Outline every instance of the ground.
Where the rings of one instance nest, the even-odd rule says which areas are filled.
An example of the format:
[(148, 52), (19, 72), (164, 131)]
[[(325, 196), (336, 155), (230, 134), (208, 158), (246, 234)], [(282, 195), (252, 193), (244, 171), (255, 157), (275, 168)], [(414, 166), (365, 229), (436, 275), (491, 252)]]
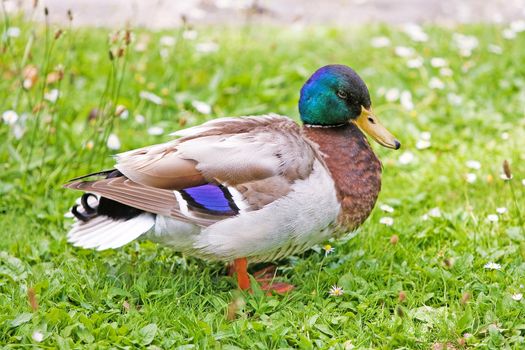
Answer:
[[(523, 221), (525, 186), (525, 86), (523, 21), (507, 25), (462, 25), (446, 29), (434, 26), (395, 28), (381, 24), (347, 29), (315, 26), (282, 28), (260, 25), (154, 31), (138, 30), (131, 33), (34, 25), (13, 15), (3, 19), (0, 70), (0, 212), (0, 343), (9, 348), (183, 348), (331, 348), (335, 349), (370, 348), (450, 349), (463, 347), (519, 348), (524, 340), (525, 229)], [(70, 247), (65, 238), (70, 221), (63, 216), (78, 195), (60, 186), (72, 177), (111, 166), (113, 153), (171, 139), (166, 133), (218, 117), (275, 112), (297, 118), (297, 96), (302, 83), (317, 67), (334, 62), (352, 65), (368, 84), (375, 112), (404, 145), (399, 152), (372, 145), (384, 165), (383, 188), (373, 214), (358, 231), (342, 239), (314, 249), (284, 261), (278, 277), (298, 286), (294, 292), (283, 296), (268, 296), (256, 290), (253, 295), (239, 293), (223, 265), (186, 257), (149, 242), (135, 242), (117, 250), (98, 252)], [(505, 159), (511, 165), (505, 176), (502, 166)]]

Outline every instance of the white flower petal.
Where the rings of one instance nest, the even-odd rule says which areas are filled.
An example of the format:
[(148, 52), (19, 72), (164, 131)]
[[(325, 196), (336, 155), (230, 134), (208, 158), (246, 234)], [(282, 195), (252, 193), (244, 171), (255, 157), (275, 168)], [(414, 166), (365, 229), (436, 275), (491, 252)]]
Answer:
[(525, 20), (519, 20), (511, 22), (510, 27), (513, 31), (518, 33), (521, 32), (525, 31)]
[(157, 95), (151, 92), (147, 91), (142, 91), (139, 93), (139, 97), (143, 99), (151, 102), (157, 105), (161, 105), (163, 103), (163, 99)]
[(5, 124), (6, 123), (8, 125), (13, 125), (18, 121), (19, 117), (17, 113), (15, 111), (11, 110), (7, 110), (2, 114), (2, 118)]
[(430, 141), (431, 137), (431, 132), (427, 131), (423, 131), (425, 132), (421, 132), (420, 137), (421, 141), (422, 140)]
[(401, 46), (397, 46), (395, 49), (395, 54), (400, 57), (409, 57), (414, 55), (415, 51), (413, 48), (409, 47)]
[(193, 30), (185, 30), (182, 35), (184, 39), (189, 40), (194, 40), (196, 39), (198, 35), (197, 31)]
[(203, 42), (205, 43), (200, 43), (196, 45), (196, 51), (202, 53), (212, 53), (218, 51), (219, 47), (220, 46), (216, 43), (212, 42)]
[(155, 126), (148, 128), (148, 131), (147, 131), (149, 135), (153, 135), (155, 136), (162, 135), (164, 133), (164, 129), (162, 127), (156, 126)]
[(44, 338), (44, 336), (42, 332), (38, 331), (34, 331), (32, 334), (32, 339), (36, 342), (42, 342)]
[(466, 181), (469, 183), (474, 183), (477, 179), (477, 175), (473, 173), (470, 173), (466, 174)]
[(406, 151), (400, 155), (398, 159), (400, 164), (405, 165), (409, 164), (414, 161), (415, 156), (414, 155), (413, 153), (409, 151)]
[(139, 124), (143, 124), (145, 121), (145, 117), (142, 115), (139, 114), (135, 116), (135, 121)]
[(489, 44), (488, 47), (488, 51), (495, 54), (502, 54), (503, 51), (501, 47), (497, 45), (491, 44)]
[(429, 82), (429, 87), (432, 89), (444, 89), (445, 85), (440, 79), (436, 77), (432, 77)]
[(431, 146), (431, 142), (426, 140), (418, 140), (416, 144), (416, 148), (420, 150), (430, 148)]
[(511, 40), (516, 38), (516, 32), (509, 28), (507, 28), (503, 30), (502, 33), (503, 38), (508, 39), (506, 40)]
[(435, 218), (440, 217), (442, 216), (440, 208), (436, 207), (429, 210), (428, 215)]
[(6, 31), (6, 36), (8, 37), (15, 38), (20, 36), (21, 32), (20, 28), (16, 27), (8, 27)]
[(494, 214), (490, 214), (487, 216), (487, 220), (490, 222), (497, 222), (499, 220), (498, 215)]
[(438, 68), (445, 67), (449, 64), (448, 63), (444, 58), (438, 57), (433, 57), (430, 62), (432, 67)]
[(405, 90), (406, 91), (401, 92), (400, 97), (400, 102), (404, 109), (405, 109), (408, 111), (413, 110), (414, 106), (412, 99), (412, 96), (410, 92)]
[(204, 102), (195, 100), (196, 101), (192, 101), (192, 106), (199, 112), (203, 114), (210, 114), (212, 110), (211, 106), (208, 104)]
[(428, 40), (428, 36), (422, 29), (419, 25), (412, 23), (408, 23), (403, 26), (403, 29), (406, 34), (414, 41), (419, 42), (425, 42)]
[(521, 293), (516, 293), (512, 295), (512, 299), (516, 301), (518, 301), (522, 300), (523, 296), (523, 294)]
[(469, 168), (479, 170), (481, 167), (481, 163), (479, 161), (475, 160), (469, 160), (466, 162), (466, 166)]
[(60, 94), (58, 89), (53, 89), (46, 93), (44, 95), (44, 99), (45, 99), (53, 103), (55, 103), (57, 100)]
[(413, 58), (408, 60), (407, 63), (406, 62), (408, 68), (419, 68), (423, 66), (423, 60), (420, 56)]
[(385, 99), (390, 102), (393, 102), (398, 100), (400, 96), (400, 92), (399, 89), (395, 88), (390, 88), (392, 89), (388, 89), (385, 94)]
[(121, 145), (120, 141), (117, 135), (112, 133), (112, 134), (109, 135), (107, 142), (107, 147), (112, 150), (116, 150), (120, 149)]
[(385, 212), (391, 213), (394, 212), (394, 208), (386, 204), (381, 204), (380, 207), (381, 210)]
[(382, 217), (381, 219), (380, 217), (379, 223), (389, 226), (392, 226), (394, 222), (394, 219), (391, 217)]
[(485, 270), (486, 269), (493, 270), (501, 270), (501, 265), (497, 263), (491, 262), (489, 262), (484, 265)]
[(385, 47), (390, 46), (390, 42), (391, 43), (389, 38), (384, 36), (379, 36), (381, 37), (376, 37), (372, 38), (371, 43), (372, 46), (376, 48), (381, 48)]
[(497, 209), (496, 207), (496, 212), (499, 214), (504, 214), (508, 212), (508, 209), (505, 207), (498, 207)]
[(161, 46), (171, 47), (175, 45), (176, 43), (176, 38), (172, 36), (162, 36), (159, 41)]
[(447, 98), (451, 105), (457, 106), (461, 104), (463, 100), (464, 99), (460, 96), (454, 93), (449, 93), (448, 95), (447, 93)]

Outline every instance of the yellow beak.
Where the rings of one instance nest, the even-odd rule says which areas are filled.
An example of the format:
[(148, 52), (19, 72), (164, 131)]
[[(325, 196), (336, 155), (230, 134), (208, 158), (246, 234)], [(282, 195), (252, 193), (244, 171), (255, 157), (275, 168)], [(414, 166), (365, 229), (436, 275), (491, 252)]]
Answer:
[(382, 125), (377, 117), (369, 110), (363, 107), (360, 116), (352, 121), (355, 124), (363, 131), (384, 147), (395, 149), (399, 149), (401, 145), (399, 141)]

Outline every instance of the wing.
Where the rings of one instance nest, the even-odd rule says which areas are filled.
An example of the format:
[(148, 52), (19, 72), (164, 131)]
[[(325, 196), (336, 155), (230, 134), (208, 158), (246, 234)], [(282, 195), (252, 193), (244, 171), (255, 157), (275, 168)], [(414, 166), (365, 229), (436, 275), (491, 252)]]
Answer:
[(127, 205), (146, 211), (176, 218), (205, 226), (244, 211), (257, 210), (289, 193), (294, 181), (308, 177), (318, 154), (315, 149), (303, 136), (300, 127), (291, 119), (275, 115), (268, 116), (218, 119), (196, 127), (176, 132), (180, 138), (172, 141), (119, 154), (115, 167), (125, 176), (117, 178), (88, 182), (77, 181), (66, 187), (94, 192)]

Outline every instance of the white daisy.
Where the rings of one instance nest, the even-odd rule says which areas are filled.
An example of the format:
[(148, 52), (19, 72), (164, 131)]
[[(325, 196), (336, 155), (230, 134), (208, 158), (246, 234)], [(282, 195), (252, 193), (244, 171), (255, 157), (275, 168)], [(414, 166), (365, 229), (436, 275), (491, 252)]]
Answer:
[(337, 296), (342, 296), (344, 294), (344, 290), (340, 287), (336, 285), (333, 285), (330, 289), (329, 291), (329, 295), (332, 296), (339, 297)]
[(400, 92), (399, 89), (395, 88), (390, 88), (392, 89), (388, 89), (385, 94), (385, 99), (390, 102), (393, 102), (398, 100), (400, 96)]
[(443, 58), (439, 57), (433, 57), (430, 62), (432, 67), (437, 68), (439, 68), (444, 67), (448, 65), (447, 61)]
[(44, 337), (43, 333), (37, 330), (32, 333), (32, 339), (36, 342), (42, 342), (44, 338)]
[(161, 105), (163, 102), (162, 98), (155, 94), (151, 92), (146, 91), (142, 91), (139, 93), (139, 97), (143, 99), (153, 103), (157, 105)]
[(212, 53), (218, 51), (219, 47), (220, 46), (216, 43), (212, 42), (206, 42), (204, 43), (200, 43), (196, 45), (196, 51), (202, 53)]
[(414, 161), (415, 157), (413, 153), (409, 151), (406, 151), (400, 155), (398, 159), (399, 163), (403, 165), (406, 165), (411, 163)]
[(381, 204), (380, 207), (381, 210), (388, 213), (392, 213), (394, 212), (394, 208), (386, 204)]
[(466, 163), (466, 165), (467, 167), (472, 169), (479, 170), (481, 167), (481, 163), (479, 161), (475, 160), (468, 160)]
[(416, 148), (420, 150), (430, 148), (431, 146), (431, 142), (427, 140), (418, 140), (416, 144)]
[(508, 212), (508, 209), (505, 207), (498, 207), (497, 209), (496, 207), (496, 212), (499, 214), (504, 214)]
[(466, 176), (466, 181), (469, 183), (474, 183), (477, 179), (477, 175), (473, 173), (467, 173)]
[(391, 43), (389, 38), (384, 36), (379, 36), (381, 37), (376, 37), (372, 38), (371, 43), (372, 46), (376, 48), (381, 48), (390, 46), (390, 42)]
[(494, 214), (490, 214), (487, 216), (487, 220), (490, 222), (497, 222), (499, 220), (498, 215)]
[(199, 112), (203, 114), (210, 114), (212, 110), (212, 107), (208, 104), (204, 102), (195, 100), (196, 101), (192, 101), (192, 106)]
[(2, 114), (2, 118), (5, 124), (6, 123), (8, 125), (13, 125), (18, 121), (19, 117), (17, 113), (15, 111), (11, 110), (7, 110)]
[(440, 79), (436, 77), (432, 77), (429, 82), (429, 87), (432, 89), (444, 89), (445, 85)]
[(404, 109), (409, 110), (407, 111), (413, 110), (414, 106), (413, 102), (412, 101), (412, 96), (410, 92), (405, 90), (406, 91), (401, 92), (400, 97), (400, 102)]
[(153, 126), (149, 128), (148, 129), (148, 134), (151, 135), (155, 136), (162, 135), (164, 133), (164, 129), (161, 127), (157, 126)]
[(485, 270), (486, 269), (493, 270), (501, 270), (501, 265), (497, 263), (491, 262), (489, 262), (484, 265)]
[(116, 150), (120, 149), (121, 145), (120, 141), (117, 135), (112, 133), (113, 134), (110, 134), (107, 140), (107, 147), (112, 150)]
[(440, 208), (436, 207), (431, 209), (430, 209), (428, 213), (427, 214), (431, 217), (438, 218), (436, 217), (441, 217), (442, 215)]
[(412, 23), (408, 23), (403, 26), (404, 31), (411, 39), (412, 40), (416, 42), (425, 42), (428, 40), (428, 36), (419, 25)]
[(48, 100), (50, 102), (54, 103), (57, 101), (60, 94), (59, 90), (57, 89), (53, 89), (46, 93), (44, 95), (44, 99)]
[(512, 299), (516, 301), (518, 301), (522, 300), (523, 296), (523, 294), (521, 293), (516, 293), (512, 295)]
[(397, 46), (395, 49), (395, 54), (400, 57), (409, 57), (414, 55), (415, 51), (413, 48), (409, 47), (401, 46)]
[(172, 36), (162, 36), (159, 42), (161, 46), (170, 47), (174, 46), (176, 43), (176, 38)]
[(387, 226), (392, 226), (394, 222), (394, 219), (391, 217), (382, 217), (379, 221), (379, 223), (383, 224)]
[(408, 60), (406, 63), (407, 67), (410, 68), (419, 68), (423, 66), (423, 59), (419, 56)]
[(420, 138), (421, 140), (430, 141), (431, 137), (431, 132), (427, 131), (423, 131), (422, 133), (421, 131)]

